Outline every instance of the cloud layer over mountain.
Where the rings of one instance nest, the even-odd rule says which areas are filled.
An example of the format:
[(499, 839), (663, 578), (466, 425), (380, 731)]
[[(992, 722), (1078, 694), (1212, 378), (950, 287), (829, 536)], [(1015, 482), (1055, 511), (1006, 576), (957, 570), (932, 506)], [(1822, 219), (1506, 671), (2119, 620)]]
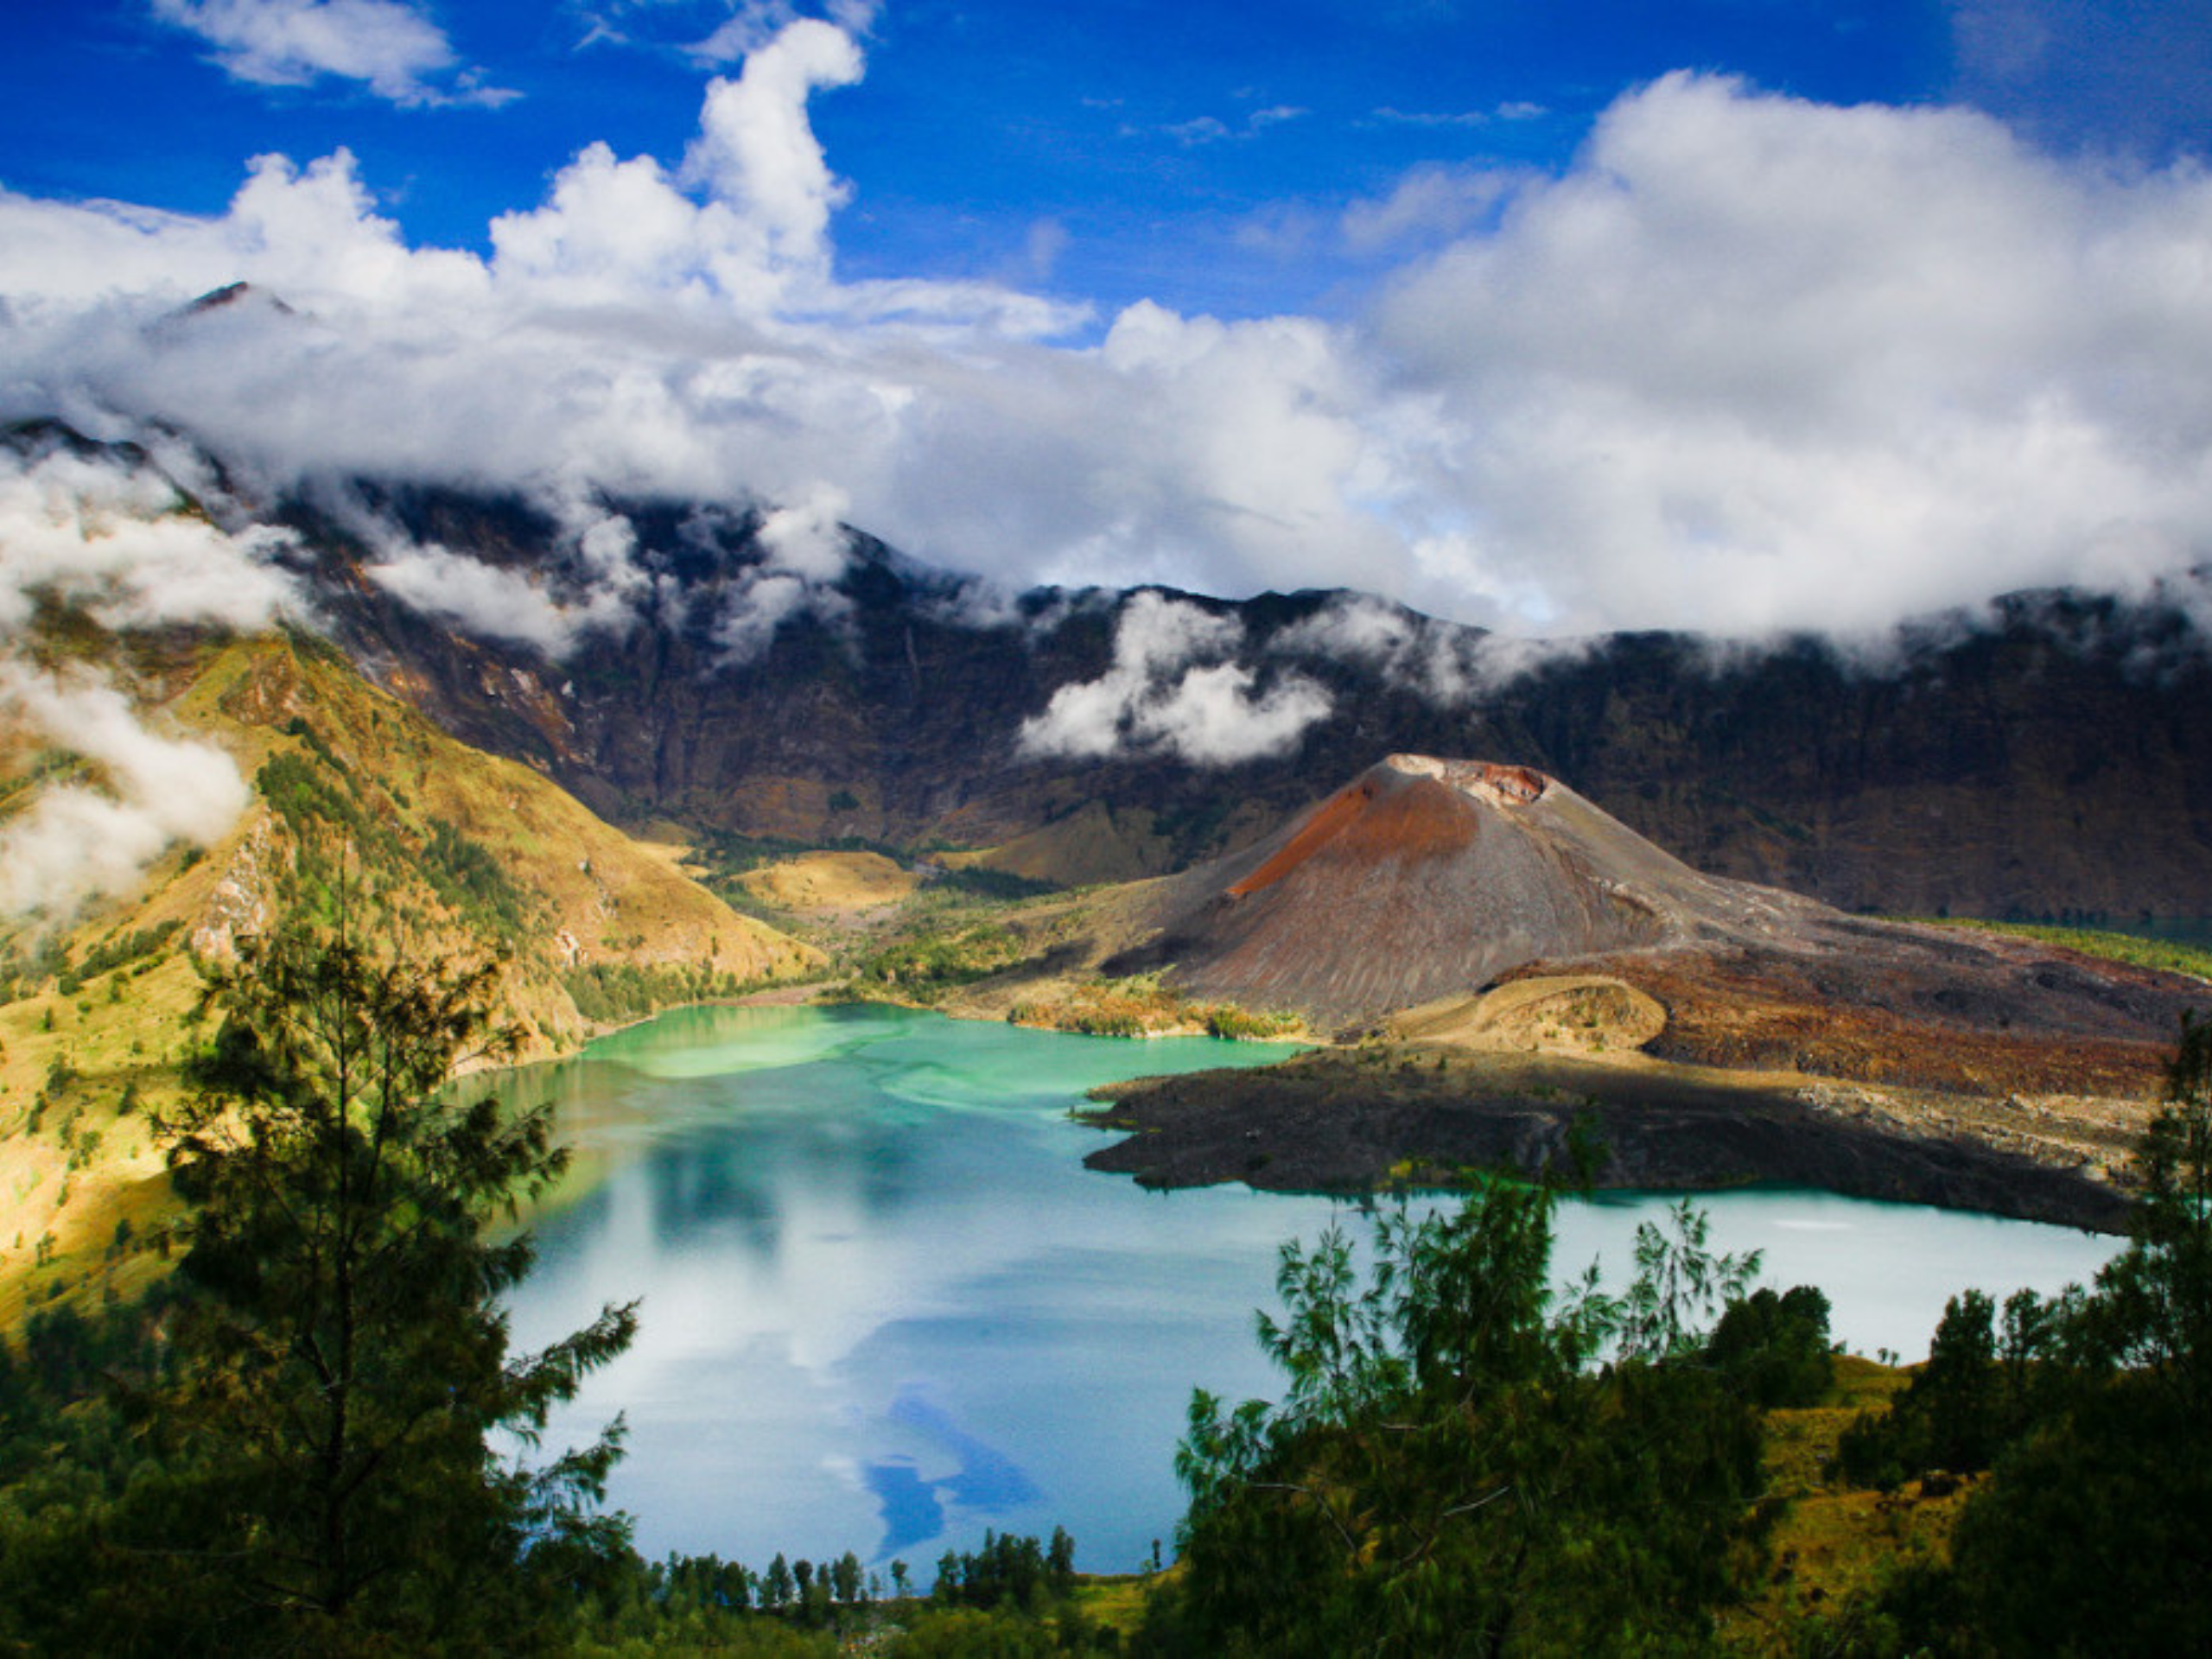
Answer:
[(270, 562), (288, 539), (267, 530), (232, 536), (185, 510), (171, 486), (149, 467), (131, 469), (54, 450), (41, 454), (0, 454), (0, 734), (33, 733), (39, 744), (76, 760), (0, 827), (0, 916), (66, 916), (92, 894), (123, 890), (175, 839), (207, 844), (227, 831), (251, 798), (232, 757), (204, 741), (168, 734), (149, 725), (122, 687), (87, 664), (55, 671), (34, 665), (19, 647), (41, 601), (64, 600), (111, 627), (150, 627), (184, 622), (255, 629), (301, 609), (288, 577)]
[[(1902, 613), (2044, 582), (2133, 588), (2212, 551), (2212, 179), (2193, 164), (2127, 171), (2044, 153), (1967, 110), (1824, 106), (1681, 73), (1622, 96), (1558, 175), (1428, 170), (1380, 199), (1405, 246), (1428, 215), (1446, 244), (1392, 273), (1351, 320), (1214, 321), (1142, 302), (1107, 319), (1004, 285), (840, 278), (832, 227), (848, 194), (810, 128), (811, 97), (866, 98), (856, 38), (827, 22), (785, 25), (705, 92), (696, 138), (673, 164), (588, 145), (528, 205), (493, 223), (486, 255), (407, 245), (350, 156), (257, 158), (229, 211), (210, 219), (0, 194), (0, 414), (58, 414), (103, 435), (173, 421), (274, 481), (351, 471), (526, 486), (550, 497), (602, 487), (842, 512), (910, 552), (1002, 581), (1162, 582), (1211, 592), (1351, 585), (1465, 620), (1553, 633), (1615, 626), (1874, 628)], [(461, 553), (395, 549), (387, 563), (400, 591), (483, 602)], [(1373, 239), (1382, 209), (1346, 202), (1342, 234)], [(243, 278), (255, 294), (186, 314), (192, 297)], [(549, 639), (575, 622), (565, 611), (537, 617)]]

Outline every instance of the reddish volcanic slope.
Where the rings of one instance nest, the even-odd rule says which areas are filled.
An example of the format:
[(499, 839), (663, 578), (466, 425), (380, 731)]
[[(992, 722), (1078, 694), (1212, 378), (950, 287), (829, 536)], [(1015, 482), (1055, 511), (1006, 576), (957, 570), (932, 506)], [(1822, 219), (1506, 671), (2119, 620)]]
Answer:
[(1673, 858), (1559, 782), (1527, 768), (1394, 754), (1262, 844), (1172, 881), (1156, 917), (1164, 931), (1146, 956), (1174, 964), (1173, 982), (1185, 993), (1298, 1009), (1325, 1020), (1355, 1020), (1477, 988), (1523, 963), (1705, 939), (1757, 938), (1790, 932), (1826, 908), (1787, 893), (1704, 876)]

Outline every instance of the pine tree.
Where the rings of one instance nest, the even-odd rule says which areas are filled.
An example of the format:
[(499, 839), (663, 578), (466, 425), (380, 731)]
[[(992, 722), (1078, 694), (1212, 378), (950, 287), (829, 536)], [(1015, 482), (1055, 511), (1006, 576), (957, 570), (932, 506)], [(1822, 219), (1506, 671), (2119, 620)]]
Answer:
[(1176, 1650), (1230, 1654), (1606, 1652), (1691, 1650), (1707, 1637), (1707, 1610), (1730, 1590), (1731, 1556), (1758, 1485), (1759, 1440), (1756, 1414), (1703, 1359), (1702, 1316), (1739, 1290), (1753, 1264), (1708, 1252), (1702, 1219), (1689, 1211), (1638, 1236), (1637, 1281), (1618, 1302), (1583, 1279), (1560, 1301), (1548, 1278), (1554, 1192), (1499, 1182), (1478, 1187), (1458, 1211), (1381, 1212), (1363, 1251), (1341, 1226), (1281, 1249), (1277, 1283), (1284, 1313), (1259, 1319), (1261, 1343), (1288, 1382), (1285, 1398), (1227, 1409), (1204, 1390), (1195, 1394), (1176, 1466), (1193, 1500), (1180, 1530), (1184, 1573), (1154, 1601), (1147, 1631)]
[(194, 1563), (229, 1645), (342, 1649), (483, 1632), (507, 1651), (527, 1645), (543, 1602), (531, 1586), (550, 1574), (570, 1586), (626, 1542), (626, 1523), (593, 1512), (620, 1443), (619, 1422), (594, 1445), (528, 1473), (501, 1460), (498, 1436), (531, 1442), (553, 1407), (632, 1340), (636, 1305), (607, 1307), (586, 1327), (537, 1354), (512, 1355), (499, 1300), (532, 1260), (527, 1235), (493, 1232), (564, 1167), (546, 1108), (511, 1115), (488, 1093), (464, 1104), (445, 1092), (458, 1064), (512, 1052), (512, 1035), (490, 1018), (493, 969), (449, 969), (376, 959), (352, 939), (289, 932), (245, 944), (235, 965), (212, 976), (207, 1002), (222, 1019), (213, 1046), (191, 1069), (196, 1097), (162, 1125), (176, 1185), (190, 1205), (181, 1274), (193, 1291), (177, 1325), (177, 1382), (162, 1414), (194, 1475), (171, 1498), (194, 1535), (168, 1540), (169, 1554)]

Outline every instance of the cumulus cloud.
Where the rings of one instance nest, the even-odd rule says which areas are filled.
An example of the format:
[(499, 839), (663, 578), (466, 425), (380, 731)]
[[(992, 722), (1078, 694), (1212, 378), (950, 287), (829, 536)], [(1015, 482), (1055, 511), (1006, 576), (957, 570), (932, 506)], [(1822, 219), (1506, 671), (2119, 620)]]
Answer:
[(1117, 621), (1113, 664), (1100, 679), (1061, 686), (1043, 713), (1024, 722), (1018, 741), (1022, 753), (1100, 760), (1123, 753), (1168, 753), (1197, 766), (1226, 766), (1285, 752), (1314, 723), (1327, 717), (1332, 704), (1325, 689), (1300, 675), (1280, 674), (1261, 692), (1257, 671), (1231, 659), (1245, 643), (1243, 625), (1232, 617), (1215, 615), (1193, 604), (1145, 591), (1132, 596)]
[(93, 765), (107, 786), (73, 781), (46, 788), (28, 808), (0, 824), (0, 915), (64, 917), (90, 898), (126, 888), (175, 840), (208, 843), (226, 834), (250, 802), (250, 791), (231, 757), (209, 743), (158, 735), (143, 726), (120, 690), (86, 672), (54, 677), (0, 658), (0, 713), (22, 720), (53, 744)]
[(492, 225), (494, 285), (517, 294), (599, 304), (634, 304), (649, 294), (725, 302), (744, 315), (762, 315), (823, 294), (829, 281), (828, 223), (849, 188), (832, 173), (806, 118), (807, 99), (817, 89), (850, 85), (862, 75), (862, 60), (850, 36), (823, 22), (802, 19), (747, 59), (741, 75), (709, 83), (697, 134), (673, 179), (650, 156), (620, 160), (602, 143), (588, 146), (555, 181), (551, 200), (543, 208), (503, 215)]
[(1494, 233), (1469, 239), (1406, 274), (1380, 309), (1377, 336), (1434, 403), (1439, 459), (1452, 469), (1459, 512), (1437, 521), (1425, 573), (1451, 585), (1528, 591), (1554, 621), (1758, 626), (1858, 626), (2022, 585), (2072, 582), (2132, 589), (2212, 545), (2211, 179), (2192, 168), (2120, 175), (2051, 159), (1969, 111), (1826, 107), (1753, 92), (1732, 80), (1677, 74), (1616, 104), (1567, 175), (1521, 193)]
[(517, 96), (512, 92), (485, 86), (478, 72), (459, 68), (456, 53), (442, 28), (418, 7), (395, 0), (151, 0), (156, 16), (207, 41), (217, 63), (237, 79), (264, 86), (304, 86), (325, 76), (362, 82), (376, 95), (404, 105), (458, 102), (497, 105)]
[(709, 90), (699, 136), (686, 156), (684, 173), (730, 207), (736, 219), (766, 238), (765, 258), (811, 267), (826, 260), (825, 236), (830, 214), (849, 194), (849, 188), (833, 175), (809, 122), (805, 105), (812, 91), (854, 85), (864, 73), (861, 53), (849, 35), (825, 22), (808, 19), (789, 25), (770, 45), (749, 55), (738, 79), (716, 80)]
[[(783, 29), (803, 17), (799, 8), (790, 0), (734, 0), (730, 14), (709, 35), (685, 48), (689, 56), (702, 63), (718, 65), (740, 61), (772, 42)], [(849, 35), (863, 37), (872, 30), (880, 9), (875, 0), (830, 0), (823, 9), (829, 22)]]
[[(588, 144), (532, 204), (493, 222), (488, 255), (412, 246), (372, 207), (352, 158), (258, 158), (231, 208), (209, 218), (0, 195), (0, 414), (57, 413), (111, 436), (159, 421), (190, 429), (261, 480), (365, 473), (531, 488), (580, 478), (606, 494), (673, 493), (748, 511), (839, 493), (839, 515), (908, 550), (1007, 585), (1158, 582), (1220, 594), (1354, 585), (1465, 622), (1545, 633), (1618, 626), (1861, 627), (2039, 582), (2136, 587), (2205, 557), (2212, 537), (2212, 177), (2191, 167), (2120, 171), (2037, 150), (1972, 110), (1829, 107), (1685, 73), (1623, 96), (1555, 175), (1424, 168), (1335, 215), (1337, 232), (1370, 258), (1400, 263), (1348, 319), (1210, 319), (1140, 302), (1106, 320), (1000, 283), (842, 278), (832, 227), (849, 193), (811, 130), (810, 99), (858, 83), (865, 67), (853, 29), (758, 9), (741, 71), (707, 89), (696, 140), (672, 161)], [(286, 301), (176, 316), (192, 295), (243, 277)], [(429, 556), (405, 580), (449, 597), (482, 578)], [(804, 580), (785, 570), (747, 614), (805, 601)], [(515, 611), (548, 638), (569, 624)]]

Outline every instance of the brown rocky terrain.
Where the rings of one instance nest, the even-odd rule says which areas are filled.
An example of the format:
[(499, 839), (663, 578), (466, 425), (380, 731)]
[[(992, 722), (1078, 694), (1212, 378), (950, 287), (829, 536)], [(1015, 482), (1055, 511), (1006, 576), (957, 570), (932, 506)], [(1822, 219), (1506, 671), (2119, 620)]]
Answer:
[(1935, 1205), (2105, 1230), (2122, 1228), (2127, 1205), (2122, 1192), (2037, 1147), (2002, 1145), (1988, 1126), (1954, 1115), (1941, 1097), (1885, 1092), (1876, 1104), (1838, 1098), (1813, 1080), (1662, 1065), (1637, 1066), (1538, 1053), (1462, 1058), (1414, 1046), (1320, 1051), (1274, 1067), (1141, 1079), (1094, 1091), (1105, 1105), (1087, 1120), (1126, 1137), (1089, 1155), (1085, 1165), (1166, 1187), (1238, 1181), (1265, 1190), (1363, 1192), (1388, 1186), (1448, 1185), (1481, 1170), (1571, 1173), (1579, 1136), (1595, 1157), (1586, 1174), (1599, 1188), (1680, 1190), (1768, 1184), (1817, 1187), (1856, 1197)]
[(1479, 987), (1526, 964), (1725, 937), (1749, 940), (1794, 935), (1825, 908), (1782, 892), (1701, 876), (1558, 781), (1526, 767), (1394, 754), (1255, 847), (1164, 884), (1153, 906), (1157, 938), (1123, 962), (1165, 964), (1179, 989), (1300, 1012), (1318, 1023), (1350, 1024)]
[(2084, 956), (2031, 939), (1859, 918), (1781, 891), (1699, 874), (1553, 779), (1525, 768), (1397, 754), (1244, 853), (1148, 887), (1128, 901), (1157, 931), (1105, 968), (1150, 968), (1181, 992), (1292, 1009), (1368, 1046), (1258, 1072), (1157, 1081), (1116, 1090), (1105, 1124), (1143, 1132), (1090, 1161), (1168, 1184), (1236, 1179), (1271, 1185), (1363, 1186), (1397, 1172), (1556, 1162), (1578, 1121), (1604, 1142), (1603, 1184), (1659, 1186), (1782, 1181), (2097, 1225), (2114, 1225), (2123, 1201), (2109, 1186), (2152, 1109), (2182, 1013), (2206, 1001), (2202, 982)]
[(2212, 988), (2186, 977), (2088, 957), (2029, 939), (1831, 916), (1810, 920), (1795, 939), (1588, 957), (1577, 968), (1613, 975), (1666, 1005), (1669, 1019), (1649, 1051), (1661, 1058), (1724, 1067), (1788, 1070), (1864, 1083), (1986, 1096), (2065, 1093), (2143, 1098), (2160, 1085), (2182, 1014), (2212, 1000)]

